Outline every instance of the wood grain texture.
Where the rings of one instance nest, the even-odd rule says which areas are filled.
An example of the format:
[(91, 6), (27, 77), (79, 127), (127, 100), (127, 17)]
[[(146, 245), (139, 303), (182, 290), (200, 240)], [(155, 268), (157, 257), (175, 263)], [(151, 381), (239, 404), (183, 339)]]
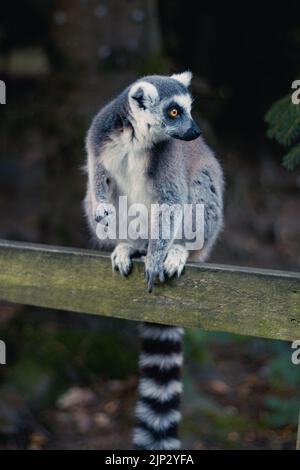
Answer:
[(296, 273), (229, 266), (190, 263), (181, 279), (172, 280), (163, 285), (157, 285), (152, 294), (147, 293), (144, 279), (143, 262), (135, 261), (132, 275), (127, 279), (121, 278), (118, 273), (112, 273), (109, 256), (97, 252), (41, 245), (37, 245), (1, 240), (0, 245), (0, 299), (17, 303), (127, 319), (178, 325), (186, 327), (198, 327), (206, 330), (230, 332), (238, 334), (293, 341), (300, 338), (300, 273)]

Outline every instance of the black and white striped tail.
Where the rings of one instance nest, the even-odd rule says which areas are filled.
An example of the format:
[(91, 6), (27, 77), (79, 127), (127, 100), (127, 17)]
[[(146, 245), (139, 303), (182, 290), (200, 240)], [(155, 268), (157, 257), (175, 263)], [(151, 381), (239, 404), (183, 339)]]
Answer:
[(133, 442), (136, 449), (147, 450), (174, 450), (180, 448), (180, 442), (178, 438), (178, 424), (181, 418), (180, 409), (180, 400), (182, 391), (181, 368), (183, 360), (182, 349), (182, 341), (183, 329), (178, 327), (149, 324), (142, 324), (141, 332), (140, 375), (137, 406), (136, 411), (137, 424), (134, 431)]

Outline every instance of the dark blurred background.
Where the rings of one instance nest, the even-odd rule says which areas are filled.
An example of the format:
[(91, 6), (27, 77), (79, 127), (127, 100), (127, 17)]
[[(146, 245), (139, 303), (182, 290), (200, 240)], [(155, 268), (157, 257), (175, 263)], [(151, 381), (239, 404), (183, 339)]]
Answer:
[[(152, 73), (168, 74), (189, 69), (193, 71), (194, 113), (203, 130), (206, 139), (218, 154), (226, 175), (225, 228), (211, 259), (215, 262), (299, 271), (300, 265), (300, 170), (289, 172), (281, 165), (283, 149), (266, 138), (265, 114), (276, 99), (290, 92), (291, 82), (300, 76), (300, 34), (299, 3), (293, 0), (283, 2), (219, 2), (155, 0), (22, 0), (2, 1), (0, 21), (0, 77), (7, 85), (7, 104), (0, 106), (0, 238), (79, 247), (89, 247), (89, 236), (81, 206), (86, 184), (81, 168), (85, 158), (84, 145), (85, 133), (94, 114), (104, 103), (141, 75)], [(7, 366), (0, 366), (0, 448), (86, 448), (129, 449), (137, 375), (136, 324), (1, 303), (0, 308), (0, 338), (7, 342)], [(185, 448), (283, 449), (294, 447), (299, 404), (300, 371), (290, 363), (290, 344), (189, 329), (185, 340), (186, 359), (182, 433)]]

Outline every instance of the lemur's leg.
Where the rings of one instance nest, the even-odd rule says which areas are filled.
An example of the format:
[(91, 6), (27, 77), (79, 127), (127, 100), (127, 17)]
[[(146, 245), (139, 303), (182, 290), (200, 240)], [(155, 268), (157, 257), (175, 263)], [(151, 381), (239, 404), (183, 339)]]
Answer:
[[(182, 262), (184, 255), (180, 248), (176, 249), (177, 245), (172, 249), (176, 231), (175, 228), (176, 224), (182, 217), (182, 205), (174, 203), (169, 202), (165, 204), (165, 208), (172, 207), (172, 211), (168, 213), (168, 209), (157, 212), (154, 216), (151, 217), (151, 224), (156, 224), (160, 233), (158, 238), (150, 238), (149, 241), (147, 255), (145, 258), (145, 269), (146, 279), (148, 286), (148, 291), (151, 292), (152, 290), (155, 278), (158, 277), (160, 282), (164, 282), (167, 275), (177, 272), (178, 276), (182, 272), (183, 266), (181, 269)], [(162, 228), (165, 222), (170, 225), (168, 235), (165, 239), (162, 233)]]
[(218, 179), (213, 172), (208, 167), (199, 171), (195, 176), (192, 183), (190, 193), (191, 202), (194, 204), (204, 204), (204, 243), (202, 249), (189, 252), (189, 259), (197, 261), (205, 261), (208, 257), (219, 233), (223, 225), (223, 181)]
[[(193, 205), (200, 204), (204, 204), (204, 244), (202, 249), (188, 252), (184, 246), (177, 244), (173, 244), (169, 249), (164, 264), (166, 274), (170, 277), (176, 273), (179, 277), (183, 270), (186, 262), (188, 258), (200, 261), (206, 261), (222, 226), (223, 203), (222, 198), (223, 186), (223, 182), (218, 180), (214, 172), (209, 168), (198, 171), (192, 182), (190, 192), (190, 201)], [(192, 220), (193, 228), (193, 232), (202, 229), (195, 226), (196, 220)], [(195, 210), (193, 215), (195, 217)]]
[[(180, 274), (182, 271), (182, 265), (184, 254), (180, 248), (171, 250), (168, 257), (168, 253), (172, 246), (177, 234), (178, 224), (181, 225), (183, 214), (183, 205), (188, 199), (188, 193), (187, 184), (184, 167), (179, 165), (173, 167), (169, 165), (167, 168), (163, 168), (157, 173), (156, 190), (159, 196), (158, 200), (159, 204), (157, 211), (151, 211), (151, 234), (153, 226), (158, 228), (158, 237), (149, 239), (147, 255), (145, 259), (145, 267), (146, 279), (148, 286), (148, 291), (151, 292), (156, 277), (163, 283), (168, 272)], [(170, 227), (166, 234), (163, 232), (166, 226)], [(179, 258), (175, 262), (175, 258), (180, 254)]]

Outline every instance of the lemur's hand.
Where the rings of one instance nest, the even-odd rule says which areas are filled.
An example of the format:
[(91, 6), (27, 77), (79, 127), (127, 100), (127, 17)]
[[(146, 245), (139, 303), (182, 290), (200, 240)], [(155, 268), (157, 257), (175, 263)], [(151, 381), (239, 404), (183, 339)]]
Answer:
[(145, 258), (145, 272), (148, 289), (149, 292), (151, 292), (153, 288), (154, 282), (157, 276), (159, 278), (160, 282), (164, 282), (165, 280), (174, 276), (178, 278), (180, 277), (184, 270), (185, 266), (188, 256), (188, 252), (182, 245), (174, 244), (169, 250), (165, 258), (161, 254), (157, 253), (153, 255), (148, 254)]
[(113, 207), (110, 203), (102, 202), (97, 206), (95, 214), (95, 220), (97, 223), (101, 223), (103, 225), (108, 226), (112, 221), (115, 216), (114, 212)]
[(184, 246), (177, 244), (173, 244), (169, 250), (166, 257), (164, 261), (164, 269), (165, 273), (168, 278), (175, 276), (178, 278), (180, 277), (184, 270), (186, 262), (188, 258), (188, 252)]
[(125, 277), (129, 275), (132, 269), (133, 264), (131, 259), (135, 252), (134, 248), (130, 244), (126, 243), (119, 243), (114, 250), (111, 255), (112, 269), (115, 271), (119, 271), (121, 275)]
[(165, 281), (164, 264), (164, 258), (159, 252), (154, 254), (148, 254), (145, 258), (145, 275), (147, 284), (148, 292), (152, 292), (153, 287), (156, 277), (158, 277), (161, 283)]

